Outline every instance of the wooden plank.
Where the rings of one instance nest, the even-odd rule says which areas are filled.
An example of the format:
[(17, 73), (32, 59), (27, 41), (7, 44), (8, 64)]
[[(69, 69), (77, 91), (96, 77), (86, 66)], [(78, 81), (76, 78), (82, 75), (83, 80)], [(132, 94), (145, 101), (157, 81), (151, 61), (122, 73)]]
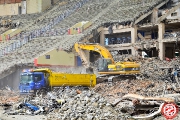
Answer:
[(170, 102), (174, 102), (175, 100), (170, 98), (160, 97), (147, 97), (136, 94), (127, 94), (123, 96), (122, 99), (136, 99), (146, 101), (159, 101)]

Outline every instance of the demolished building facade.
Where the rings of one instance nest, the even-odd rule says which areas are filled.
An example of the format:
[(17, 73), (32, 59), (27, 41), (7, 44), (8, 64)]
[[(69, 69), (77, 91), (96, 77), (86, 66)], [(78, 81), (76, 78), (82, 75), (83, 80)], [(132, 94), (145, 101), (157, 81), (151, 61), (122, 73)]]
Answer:
[[(127, 21), (119, 23), (120, 22), (110, 22), (104, 25), (101, 32), (100, 33), (100, 39), (99, 43), (106, 46), (109, 50), (114, 51), (118, 51), (119, 54), (131, 54), (137, 56), (138, 52), (137, 53), (137, 49), (140, 49), (145, 50), (149, 57), (157, 57), (163, 60), (166, 58), (170, 58), (170, 59), (174, 58), (179, 55), (179, 2), (175, 0), (171, 0), (173, 1), (164, 1), (157, 5), (153, 7), (150, 11), (146, 12), (146, 13), (142, 11), (140, 12), (141, 16), (133, 21)], [(135, 5), (132, 4), (132, 6), (127, 10), (131, 10), (131, 7), (135, 9)], [(144, 6), (149, 3), (147, 3), (146, 2), (141, 5)], [(128, 12), (126, 11), (120, 11), (123, 12)]]

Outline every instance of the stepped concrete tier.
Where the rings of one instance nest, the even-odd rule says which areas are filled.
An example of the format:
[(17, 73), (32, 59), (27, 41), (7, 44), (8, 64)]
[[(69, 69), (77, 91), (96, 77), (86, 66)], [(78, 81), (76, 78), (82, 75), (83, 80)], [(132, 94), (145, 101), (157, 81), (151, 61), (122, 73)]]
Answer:
[[(103, 23), (118, 21), (118, 22), (131, 21), (139, 17), (139, 12), (146, 12), (152, 8), (154, 6), (160, 4), (160, 0), (148, 0), (148, 2), (142, 3), (144, 2), (138, 3), (139, 0), (134, 0), (131, 5), (127, 5), (126, 1), (128, 0), (124, 0), (125, 2), (118, 0), (109, 1), (105, 0), (88, 0), (90, 1), (77, 10), (72, 14), (67, 17), (54, 27), (52, 29), (60, 28), (64, 28), (64, 30), (68, 29), (71, 26), (81, 21), (91, 21), (93, 24), (81, 34), (77, 35), (66, 35), (66, 32), (59, 36), (45, 37), (41, 37), (34, 39), (27, 43), (25, 45), (14, 51), (12, 53), (0, 58), (0, 73), (5, 73), (12, 67), (16, 65), (22, 64), (27, 65), (25, 64), (33, 63), (34, 58), (38, 57), (40, 55), (44, 54), (49, 51), (57, 47), (61, 47), (63, 49), (67, 51), (71, 50), (75, 42), (81, 41), (82, 40), (93, 33), (93, 31), (105, 24)], [(34, 29), (34, 27), (30, 26), (26, 29), (29, 30)], [(41, 22), (37, 24), (39, 27), (45, 23)], [(51, 14), (46, 14), (47, 16), (51, 16)], [(35, 23), (34, 26), (36, 26), (37, 25)]]
[[(43, 37), (52, 36), (48, 34), (53, 32), (47, 31), (47, 27), (48, 25), (48, 30), (52, 28), (55, 24), (53, 23), (59, 24), (57, 23), (61, 21), (57, 21), (57, 17), (58, 18), (63, 15), (64, 16), (63, 20), (64, 19), (81, 7), (89, 1), (90, 0), (75, 0), (77, 1), (69, 2), (67, 4), (59, 6), (60, 5), (57, 5), (52, 9), (36, 19), (31, 22), (31, 24), (29, 24), (21, 29), (22, 31), (22, 33), (10, 38), (11, 40), (14, 39), (21, 41), (26, 41), (25, 43), (30, 40), (34, 38), (41, 37)], [(52, 13), (56, 13), (56, 17), (55, 15), (53, 19), (52, 17), (53, 17)], [(66, 31), (67, 30), (63, 30), (62, 32), (61, 30), (61, 36), (63, 31), (64, 34)], [(7, 49), (3, 47), (0, 47), (0, 50), (5, 49)], [(37, 32), (38, 30), (38, 35), (36, 34)], [(18, 49), (18, 48), (19, 47), (15, 48)], [(54, 31), (53, 28), (52, 30)], [(11, 49), (10, 52), (12, 51)]]
[[(45, 13), (40, 15), (37, 17), (33, 17), (32, 16), (33, 20), (34, 21), (30, 20), (30, 23), (25, 26), (22, 27), (23, 32), (22, 36), (16, 36), (11, 39), (21, 39), (23, 37), (28, 36), (33, 32), (36, 30), (42, 29), (43, 28), (48, 25), (53, 23), (55, 18), (67, 12), (69, 12), (69, 13), (71, 12), (67, 10), (69, 10), (73, 8), (74, 8), (74, 6), (78, 4), (83, 2), (85, 3), (89, 1), (90, 0), (76, 0), (72, 2), (67, 2), (66, 4), (60, 5), (58, 4), (53, 7), (53, 8), (48, 11), (44, 12)], [(44, 35), (47, 31), (48, 33), (50, 32), (46, 30), (42, 32)], [(71, 11), (73, 13), (75, 11)], [(68, 15), (64, 16), (67, 17), (67, 16)]]
[[(61, 0), (61, 1), (55, 5), (50, 7), (49, 9), (44, 11), (45, 12), (29, 14), (16, 15), (6, 16), (2, 16), (0, 17), (0, 21), (3, 20), (7, 20), (9, 19), (14, 23), (20, 22), (20, 25), (15, 27), (16, 28), (18, 28), (22, 30), (22, 34), (20, 35), (15, 36), (10, 39), (13, 40), (22, 40), (23, 38), (24, 37), (29, 35), (35, 28), (40, 27), (45, 24), (44, 23), (43, 21), (49, 21), (49, 18), (56, 17), (51, 14), (55, 12), (57, 15), (63, 12), (70, 6), (71, 6), (76, 3), (80, 1), (81, 0), (77, 0), (72, 2), (68, 0)], [(5, 28), (1, 27), (0, 30), (0, 35), (11, 28)], [(3, 41), (3, 45), (0, 45), (0, 49), (2, 49), (4, 48), (4, 44), (9, 44), (9, 41)], [(68, 4), (59, 5), (60, 2), (66, 2)], [(42, 24), (38, 24), (38, 22), (39, 20), (39, 23), (43, 23)], [(58, 14), (57, 12), (58, 10)], [(10, 43), (12, 43), (11, 41)]]

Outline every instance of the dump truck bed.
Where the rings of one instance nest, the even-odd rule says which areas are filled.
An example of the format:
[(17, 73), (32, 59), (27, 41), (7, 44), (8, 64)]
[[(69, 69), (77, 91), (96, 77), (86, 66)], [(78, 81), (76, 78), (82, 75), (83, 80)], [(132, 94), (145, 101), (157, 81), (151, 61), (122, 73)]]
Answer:
[(54, 72), (47, 68), (44, 68), (40, 69), (36, 69), (32, 71), (37, 72), (44, 72), (45, 74), (49, 74), (48, 80), (49, 84), (49, 86), (53, 87), (68, 86), (83, 86), (94, 87), (96, 84), (96, 75), (94, 74), (78, 74), (68, 73), (64, 73)]
[(51, 76), (49, 78), (49, 85), (53, 87), (66, 86), (83, 86), (94, 87), (96, 84), (96, 75), (94, 74), (77, 74), (61, 73), (56, 73), (52, 72)]

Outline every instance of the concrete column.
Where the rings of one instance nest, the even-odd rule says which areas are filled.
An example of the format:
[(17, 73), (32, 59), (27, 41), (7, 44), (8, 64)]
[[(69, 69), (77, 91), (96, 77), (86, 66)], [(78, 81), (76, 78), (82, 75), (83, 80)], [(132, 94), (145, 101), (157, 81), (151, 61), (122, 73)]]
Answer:
[(161, 42), (159, 42), (159, 58), (162, 60), (164, 60), (165, 56), (165, 43)]
[(165, 28), (165, 24), (164, 23), (160, 23), (159, 25), (158, 23), (158, 39), (161, 40), (164, 38)]
[(136, 51), (133, 46), (132, 48), (131, 46), (131, 54), (134, 56), (136, 56)]
[(158, 15), (158, 8), (154, 8), (153, 11), (151, 18), (151, 22), (154, 23), (157, 21)]
[(137, 39), (137, 26), (132, 27), (134, 28), (130, 28), (132, 29), (131, 32), (131, 43), (135, 43)]
[(103, 47), (105, 44), (105, 35), (103, 31), (101, 31), (100, 36), (100, 43)]
[(90, 51), (86, 50), (83, 50), (88, 61), (89, 63), (90, 59)]

